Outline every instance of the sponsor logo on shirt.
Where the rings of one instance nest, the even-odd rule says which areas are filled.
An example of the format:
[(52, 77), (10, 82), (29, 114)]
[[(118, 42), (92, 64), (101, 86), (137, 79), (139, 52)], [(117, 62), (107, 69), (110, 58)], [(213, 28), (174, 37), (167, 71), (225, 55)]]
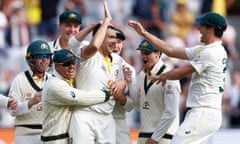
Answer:
[(166, 94), (173, 94), (172, 85), (168, 85), (166, 90)]
[(32, 98), (32, 93), (26, 93), (26, 97), (25, 100), (31, 100)]

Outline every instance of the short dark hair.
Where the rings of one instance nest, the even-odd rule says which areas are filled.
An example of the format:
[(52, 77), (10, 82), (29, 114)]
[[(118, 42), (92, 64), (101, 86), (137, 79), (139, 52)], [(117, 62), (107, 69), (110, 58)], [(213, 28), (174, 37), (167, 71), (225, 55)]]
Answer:
[[(93, 30), (92, 35), (93, 37), (95, 35), (99, 28), (100, 28), (101, 24), (99, 24), (101, 23), (97, 24)], [(108, 25), (108, 28), (115, 29), (115, 27), (111, 25)]]

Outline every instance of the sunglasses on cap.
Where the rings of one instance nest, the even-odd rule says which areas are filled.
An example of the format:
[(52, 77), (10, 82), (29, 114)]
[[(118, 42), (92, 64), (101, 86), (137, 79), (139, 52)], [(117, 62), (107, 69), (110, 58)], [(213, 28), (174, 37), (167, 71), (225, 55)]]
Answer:
[(63, 63), (58, 63), (65, 67), (72, 66), (70, 65), (75, 65), (76, 63), (76, 61), (74, 61), (76, 60), (70, 61)]
[(51, 58), (51, 55), (49, 54), (36, 54), (38, 55), (34, 55), (33, 58), (38, 59), (46, 59), (44, 58), (49, 59)]

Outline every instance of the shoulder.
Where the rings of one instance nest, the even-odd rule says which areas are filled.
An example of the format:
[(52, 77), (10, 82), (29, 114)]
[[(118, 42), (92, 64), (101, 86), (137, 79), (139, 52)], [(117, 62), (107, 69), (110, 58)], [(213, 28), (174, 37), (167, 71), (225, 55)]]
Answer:
[(118, 54), (112, 53), (111, 55), (115, 63), (121, 63), (123, 66), (123, 63), (124, 59), (120, 56)]
[(18, 73), (13, 79), (13, 81), (17, 81), (22, 79), (26, 77), (25, 72), (25, 71)]
[(51, 90), (58, 90), (63, 89), (67, 87), (68, 87), (67, 81), (66, 83), (65, 81), (54, 76), (50, 76), (45, 85), (43, 89), (48, 90), (48, 91)]

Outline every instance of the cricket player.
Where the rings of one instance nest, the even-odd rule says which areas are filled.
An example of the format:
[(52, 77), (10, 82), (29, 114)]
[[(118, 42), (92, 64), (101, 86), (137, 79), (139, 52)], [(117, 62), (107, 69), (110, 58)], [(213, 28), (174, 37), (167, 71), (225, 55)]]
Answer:
[(41, 140), (42, 140), (44, 144), (66, 144), (71, 143), (71, 137), (69, 140), (69, 135), (68, 133), (70, 121), (72, 114), (73, 107), (77, 105), (83, 107), (99, 103), (104, 102), (108, 100), (110, 96), (109, 92), (105, 94), (102, 90), (96, 91), (90, 91), (86, 92), (73, 88), (71, 81), (75, 76), (76, 65), (76, 57), (70, 50), (62, 49), (54, 53), (53, 61), (55, 66), (55, 71), (54, 69), (53, 75), (47, 82), (44, 87), (42, 92), (43, 114), (43, 128), (41, 136)]
[(189, 48), (175, 48), (164, 41), (154, 36), (145, 30), (139, 22), (133, 21), (128, 22), (129, 26), (133, 27), (139, 34), (151, 42), (154, 46), (167, 55), (172, 57), (189, 60), (189, 63), (165, 73), (164, 73), (157, 77), (153, 77), (153, 81), (160, 82), (164, 85), (167, 80), (173, 80), (180, 79), (187, 75), (192, 74), (186, 105), (189, 109), (182, 123), (173, 138), (172, 144), (184, 144), (188, 143), (195, 144), (199, 144), (203, 143), (221, 127), (222, 117), (221, 105), (222, 103), (222, 97), (224, 90), (224, 86), (227, 69), (227, 55), (222, 43), (221, 38), (227, 27), (227, 24), (224, 17), (216, 13), (210, 12), (196, 19), (196, 22), (199, 23), (199, 30), (201, 34), (201, 42), (204, 44)]
[[(130, 144), (130, 130), (127, 124), (126, 119), (126, 115), (127, 111), (131, 111), (133, 109), (131, 108), (127, 109), (121, 103), (117, 101), (113, 111), (113, 116), (115, 121), (116, 129), (116, 144)], [(117, 40), (113, 48), (113, 53), (120, 55), (121, 52), (123, 48), (123, 44), (126, 37), (123, 31), (117, 28), (115, 28), (116, 36)], [(126, 75), (124, 72), (124, 78), (125, 80), (130, 79), (127, 77), (131, 77), (131, 81), (129, 81), (128, 85), (134, 85), (135, 77), (135, 69), (129, 64), (124, 60), (123, 59), (122, 63), (124, 66), (123, 71), (126, 69), (130, 69), (128, 70), (132, 72), (130, 74), (126, 73)], [(128, 89), (126, 89), (124, 96), (126, 96), (127, 99), (131, 99), (132, 98), (128, 96)]]
[[(86, 46), (79, 49), (81, 42), (85, 36), (89, 33), (92, 27), (91, 25), (82, 30), (72, 38), (69, 40), (69, 44), (73, 50), (80, 58), (78, 65), (77, 73), (76, 78), (76, 87), (81, 90), (87, 91), (103, 89), (110, 89), (113, 96), (116, 95), (121, 94), (126, 86), (126, 82), (117, 80), (123, 80), (123, 75), (122, 68), (121, 57), (117, 55), (112, 53), (112, 48), (116, 40), (116, 35), (114, 29), (110, 24), (112, 18), (108, 9), (107, 1), (104, 0), (104, 9), (105, 17), (101, 23), (94, 27), (93, 33), (93, 37), (89, 45)], [(116, 142), (116, 136), (115, 123), (113, 118), (112, 113), (115, 103), (115, 99), (111, 99), (105, 103), (95, 105), (87, 107), (79, 107), (73, 110), (73, 114), (70, 125), (70, 134), (73, 138), (73, 144), (78, 144), (82, 143), (89, 144), (104, 144), (102, 143), (115, 144)]]
[(150, 44), (147, 40), (143, 40), (137, 48), (140, 52), (143, 63), (143, 69), (138, 75), (136, 81), (136, 86), (129, 89), (131, 97), (133, 100), (133, 104), (127, 100), (125, 103), (125, 107), (129, 107), (134, 106), (140, 113), (140, 120), (141, 122), (140, 127), (140, 131), (139, 135), (138, 144), (170, 144), (171, 140), (179, 125), (179, 100), (181, 91), (180, 84), (178, 80), (168, 80), (164, 86), (159, 85), (155, 84), (150, 80), (151, 76), (155, 76), (170, 70), (169, 66), (164, 63), (161, 58), (161, 52)]
[(60, 31), (60, 35), (56, 40), (49, 42), (49, 44), (53, 52), (54, 51), (59, 50), (63, 48), (66, 49), (71, 49), (68, 44), (69, 39), (77, 33), (79, 32), (81, 25), (82, 21), (82, 17), (78, 12), (74, 11), (66, 11), (62, 13), (61, 14), (59, 17), (59, 26), (58, 24)]
[(20, 73), (14, 78), (10, 87), (9, 97), (12, 97), (18, 101), (17, 111), (12, 111), (12, 116), (16, 116), (15, 123), (15, 139), (14, 144), (40, 144), (41, 142), (40, 138), (40, 134), (42, 130), (42, 117), (43, 119), (42, 111), (41, 96), (41, 92), (47, 80), (51, 75), (47, 74), (46, 72), (49, 66), (51, 60), (52, 54), (51, 50), (47, 42), (40, 40), (36, 40), (31, 43), (28, 47), (26, 53), (26, 59), (30, 69)]

